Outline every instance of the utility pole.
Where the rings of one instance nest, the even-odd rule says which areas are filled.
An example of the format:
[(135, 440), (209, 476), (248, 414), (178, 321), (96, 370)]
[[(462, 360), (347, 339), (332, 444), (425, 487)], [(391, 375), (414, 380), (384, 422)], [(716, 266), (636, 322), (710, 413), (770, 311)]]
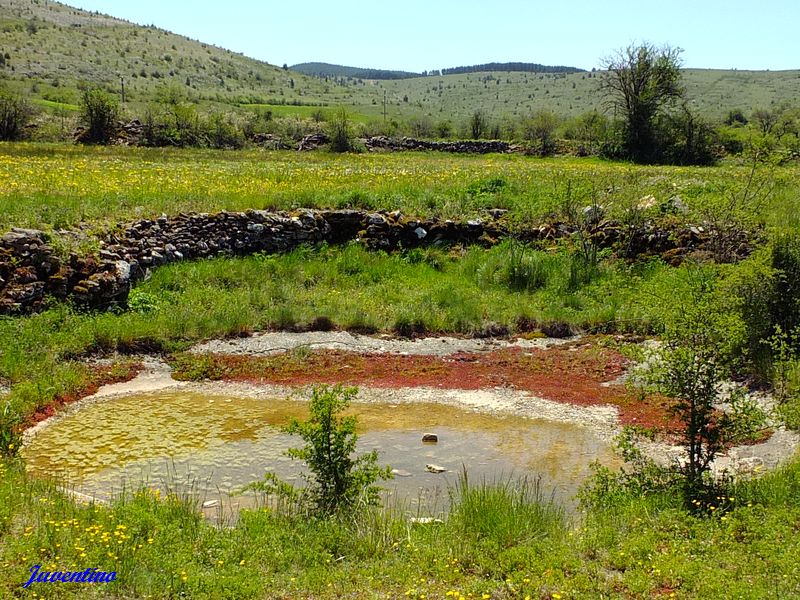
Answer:
[(384, 88), (383, 109), (383, 117), (384, 123), (386, 123), (387, 117), (387, 92)]
[(121, 85), (121, 101), (124, 106), (125, 103), (125, 87), (124, 76), (120, 75)]

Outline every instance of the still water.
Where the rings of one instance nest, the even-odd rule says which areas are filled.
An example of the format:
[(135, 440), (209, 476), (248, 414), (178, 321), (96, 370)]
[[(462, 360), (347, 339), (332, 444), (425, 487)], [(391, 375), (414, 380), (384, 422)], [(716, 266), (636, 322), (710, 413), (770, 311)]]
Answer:
[[(288, 399), (227, 397), (172, 391), (120, 397), (85, 406), (40, 431), (23, 450), (29, 470), (35, 475), (58, 477), (74, 490), (102, 499), (145, 485), (163, 490), (193, 490), (201, 500), (217, 499), (247, 506), (247, 500), (230, 501), (230, 493), (270, 472), (295, 483), (302, 483), (302, 466), (284, 455), (285, 449), (302, 444), (298, 438), (279, 431), (290, 417), (307, 418), (307, 403)], [(613, 466), (615, 459), (608, 444), (587, 428), (542, 420), (477, 413), (444, 405), (415, 403), (393, 404), (354, 404), (348, 412), (357, 415), (359, 426), (359, 451), (379, 450), (379, 463), (389, 465), (399, 474), (383, 485), (388, 496), (423, 514), (447, 509), (449, 491), (465, 467), (471, 481), (502, 480), (512, 477), (540, 477), (544, 491), (569, 506), (576, 491), (589, 472), (592, 460)], [(434, 433), (439, 437), (436, 445), (421, 442), (424, 433)], [(448, 469), (444, 473), (431, 473), (425, 469), (430, 463)]]

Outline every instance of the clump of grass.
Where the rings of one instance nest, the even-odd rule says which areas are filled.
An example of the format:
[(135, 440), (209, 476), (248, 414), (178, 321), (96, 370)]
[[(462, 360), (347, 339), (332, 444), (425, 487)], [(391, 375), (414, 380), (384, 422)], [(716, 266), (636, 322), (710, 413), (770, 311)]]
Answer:
[(515, 479), (509, 477), (503, 481), (495, 482), (482, 481), (476, 484), (470, 481), (465, 467), (460, 474), (453, 494), (449, 525), (458, 531), (462, 539), (499, 548), (506, 548), (545, 538), (563, 528), (566, 521), (564, 509), (544, 495), (540, 479)]

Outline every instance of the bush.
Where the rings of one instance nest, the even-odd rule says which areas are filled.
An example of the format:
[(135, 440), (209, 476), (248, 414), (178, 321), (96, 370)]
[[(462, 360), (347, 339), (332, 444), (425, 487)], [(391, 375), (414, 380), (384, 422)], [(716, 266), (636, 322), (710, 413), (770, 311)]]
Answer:
[(357, 388), (346, 388), (339, 385), (334, 387), (314, 386), (310, 406), (310, 418), (306, 421), (292, 420), (283, 430), (287, 433), (299, 435), (305, 442), (304, 447), (289, 449), (287, 454), (306, 463), (311, 473), (306, 476), (308, 486), (302, 490), (297, 490), (269, 474), (264, 481), (249, 485), (247, 489), (252, 489), (271, 492), (297, 499), (314, 514), (326, 516), (350, 512), (360, 507), (378, 504), (378, 488), (375, 484), (377, 480), (391, 478), (390, 468), (377, 466), (377, 450), (353, 458), (358, 437), (355, 433), (357, 418), (338, 416), (347, 408), (357, 392)]
[(22, 95), (13, 93), (5, 90), (0, 90), (0, 140), (5, 141), (12, 141), (22, 139), (25, 128), (32, 116), (33, 112), (27, 101)]
[(104, 91), (96, 88), (84, 90), (81, 100), (81, 118), (87, 130), (83, 138), (87, 143), (108, 144), (113, 140), (117, 130), (117, 121), (119, 114), (119, 107), (116, 99)]
[(245, 138), (243, 132), (235, 122), (231, 119), (230, 115), (225, 115), (217, 113), (211, 116), (209, 123), (209, 137), (211, 146), (215, 148), (226, 149), (239, 149), (243, 147), (245, 143)]
[[(739, 315), (731, 315), (716, 300), (713, 290), (713, 281), (699, 270), (695, 275), (695, 282), (686, 297), (676, 304), (674, 314), (667, 316), (663, 348), (659, 354), (660, 363), (651, 373), (655, 389), (672, 399), (670, 408), (682, 424), (680, 438), (686, 452), (685, 463), (679, 467), (683, 487), (685, 507), (693, 511), (705, 510), (719, 489), (711, 474), (711, 465), (717, 455), (727, 447), (751, 438), (764, 424), (765, 415), (740, 388), (733, 389), (728, 398), (723, 397), (720, 384), (730, 375), (732, 355), (747, 336)], [(729, 405), (728, 411), (722, 412), (717, 408), (725, 400)]]
[(330, 148), (335, 152), (347, 152), (353, 149), (351, 138), (350, 123), (345, 108), (340, 108), (332, 118), (329, 126)]
[(168, 146), (185, 147), (196, 147), (206, 145), (207, 140), (203, 133), (198, 113), (195, 105), (187, 102), (180, 103), (155, 105), (148, 107), (144, 122), (144, 138), (146, 145), (158, 147)]
[(10, 401), (6, 400), (0, 406), (0, 457), (5, 456), (14, 456), (19, 450), (21, 441), (19, 431), (22, 419)]
[(800, 235), (793, 232), (777, 236), (772, 243), (772, 266), (776, 273), (775, 289), (769, 307), (772, 326), (779, 326), (784, 332), (791, 332), (800, 327)]

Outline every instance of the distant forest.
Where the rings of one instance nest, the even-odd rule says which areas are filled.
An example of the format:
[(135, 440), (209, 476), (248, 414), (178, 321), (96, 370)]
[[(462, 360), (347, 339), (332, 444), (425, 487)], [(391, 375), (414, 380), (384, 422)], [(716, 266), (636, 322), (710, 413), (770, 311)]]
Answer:
[(489, 63), (420, 72), (422, 73), (353, 67), (316, 62), (297, 64), (287, 68), (307, 75), (319, 77), (344, 77), (379, 80), (390, 80), (414, 78), (419, 77), (494, 71), (548, 73), (573, 73), (584, 72), (583, 69), (565, 66), (551, 66), (534, 63), (517, 62), (499, 63)]
[(503, 63), (492, 63), (443, 69), (442, 68), (441, 75), (474, 73), (475, 72), (500, 71), (517, 72), (552, 73), (576, 73), (583, 72), (586, 70), (573, 67), (563, 66), (551, 66), (534, 63), (515, 62)]
[(352, 67), (316, 62), (304, 63), (294, 65), (288, 68), (294, 71), (302, 73), (306, 75), (320, 77), (347, 77), (363, 79), (386, 80), (402, 79), (413, 78), (423, 76), (420, 73)]

